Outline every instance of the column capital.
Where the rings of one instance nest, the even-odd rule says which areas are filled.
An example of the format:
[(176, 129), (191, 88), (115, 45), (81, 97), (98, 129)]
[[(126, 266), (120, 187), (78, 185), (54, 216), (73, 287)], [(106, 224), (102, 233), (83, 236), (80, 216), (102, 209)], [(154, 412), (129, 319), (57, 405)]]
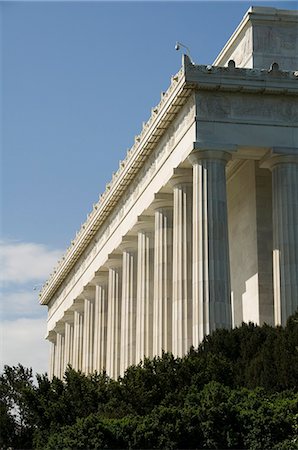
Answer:
[(138, 218), (137, 223), (134, 225), (132, 230), (137, 233), (142, 232), (153, 232), (154, 230), (154, 216), (146, 215), (139, 215)]
[(193, 176), (192, 169), (184, 168), (175, 168), (173, 174), (172, 178), (169, 180), (169, 184), (174, 188), (180, 185), (184, 185), (187, 184), (192, 185), (193, 180)]
[(57, 333), (55, 334), (59, 334), (64, 335), (65, 331), (65, 324), (62, 320), (58, 320), (60, 321), (56, 322), (54, 330)]
[(137, 236), (133, 235), (127, 235), (123, 237), (121, 243), (118, 248), (122, 251), (136, 251), (137, 249)]
[(47, 335), (46, 338), (49, 341), (53, 343), (56, 343), (56, 338), (57, 334), (55, 330), (50, 330)]
[(81, 313), (84, 311), (84, 301), (83, 297), (79, 296), (74, 300), (74, 301), (70, 308), (68, 309), (70, 310), (76, 312), (74, 311)]
[(108, 282), (108, 269), (104, 270), (100, 270), (96, 272), (94, 277), (91, 281), (90, 283), (92, 286), (103, 285), (107, 284)]
[(66, 312), (65, 310), (63, 317), (60, 319), (65, 323), (73, 323), (74, 321), (74, 312), (71, 310), (67, 310)]
[(233, 144), (225, 144), (209, 142), (194, 142), (192, 151), (188, 157), (188, 159), (192, 165), (199, 164), (203, 160), (219, 160), (223, 161), (227, 163), (232, 157), (232, 153), (237, 152), (237, 145)]
[(268, 169), (272, 171), (277, 165), (286, 164), (298, 164), (298, 148), (277, 147), (273, 147), (267, 153), (259, 163), (260, 168)]
[(82, 293), (78, 296), (78, 300), (79, 299), (84, 301), (85, 299), (88, 300), (93, 300), (95, 297), (95, 286), (88, 284), (88, 285), (84, 287)]
[(150, 208), (151, 210), (155, 211), (163, 208), (168, 209), (173, 207), (173, 194), (163, 193), (158, 193), (154, 195), (154, 201), (151, 203)]
[(106, 261), (103, 266), (109, 269), (116, 269), (121, 267), (122, 265), (122, 254), (118, 253), (113, 253), (108, 255), (108, 259)]
[(192, 151), (188, 157), (188, 159), (191, 163), (193, 165), (200, 164), (202, 160), (207, 160), (222, 161), (226, 164), (227, 162), (231, 160), (232, 156), (228, 151), (216, 150), (197, 150), (197, 149)]

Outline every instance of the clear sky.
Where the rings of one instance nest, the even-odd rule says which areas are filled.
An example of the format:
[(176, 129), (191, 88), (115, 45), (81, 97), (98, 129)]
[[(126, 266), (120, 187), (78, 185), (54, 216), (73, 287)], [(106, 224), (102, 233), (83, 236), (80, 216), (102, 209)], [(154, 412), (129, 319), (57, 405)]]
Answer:
[(46, 325), (46, 308), (38, 305), (38, 289), (47, 277), (61, 253), (65, 250), (108, 182), (142, 127), (142, 122), (149, 118), (151, 110), (159, 101), (161, 92), (169, 86), (171, 76), (180, 69), (182, 55), (174, 49), (177, 39), (190, 48), (192, 58), (196, 64), (211, 64), (248, 9), (252, 4), (287, 9), (298, 9), (298, 1), (228, 2), (177, 2), (95, 2), (80, 1), (74, 2), (27, 2), (1, 1), (0, 5), (1, 81), (1, 111), (0, 120), (2, 222), (1, 251), (2, 255), (1, 270), (2, 277), (1, 300), (1, 356), (2, 364), (14, 364), (20, 362), (38, 372), (47, 371), (48, 348), (43, 339)]

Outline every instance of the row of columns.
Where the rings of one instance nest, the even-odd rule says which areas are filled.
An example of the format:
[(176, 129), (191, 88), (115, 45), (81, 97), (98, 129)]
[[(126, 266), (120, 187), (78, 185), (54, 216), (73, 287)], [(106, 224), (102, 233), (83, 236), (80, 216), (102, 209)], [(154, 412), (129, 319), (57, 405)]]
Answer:
[[(94, 286), (85, 289), (83, 295), (74, 303), (73, 311), (65, 317), (64, 331), (58, 326), (51, 356), (52, 374), (61, 378), (68, 363), (78, 370), (88, 373), (105, 369), (111, 377), (116, 378), (124, 373), (125, 369), (146, 357), (160, 356), (163, 350), (171, 352), (176, 356), (184, 356), (191, 346), (197, 347), (205, 335), (220, 327), (231, 328), (231, 315), (227, 204), (225, 167), (231, 156), (228, 151), (194, 151), (189, 158), (193, 166), (193, 172), (189, 169), (176, 169), (171, 180), (173, 194), (157, 193), (151, 207), (155, 215), (141, 216), (133, 230), (134, 234), (126, 235), (116, 253), (109, 256), (108, 260), (92, 282)], [(274, 282), (276, 286), (275, 300), (276, 322), (282, 322), (282, 318), (298, 307), (297, 294), (298, 265), (297, 260), (298, 249), (297, 224), (298, 208), (297, 204), (298, 164), (293, 164), (290, 169), (275, 163), (273, 171), (273, 222), (275, 247), (279, 249), (278, 263), (275, 261)], [(293, 232), (284, 233), (291, 225)], [(289, 190), (293, 192), (289, 201)], [(297, 285), (292, 285), (295, 277)], [(287, 298), (289, 306), (284, 306)]]

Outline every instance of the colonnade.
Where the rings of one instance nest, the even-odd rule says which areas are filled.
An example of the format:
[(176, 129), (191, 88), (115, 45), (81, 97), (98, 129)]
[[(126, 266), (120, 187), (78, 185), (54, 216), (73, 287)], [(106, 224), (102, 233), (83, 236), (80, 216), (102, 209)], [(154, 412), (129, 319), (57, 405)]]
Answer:
[[(230, 275), (226, 181), (226, 165), (231, 157), (230, 151), (216, 150), (194, 150), (189, 157), (193, 169), (177, 168), (170, 181), (171, 193), (157, 193), (151, 206), (138, 220), (134, 228), (123, 239), (121, 245), (110, 254), (105, 264), (99, 269), (91, 283), (75, 301), (72, 307), (55, 327), (55, 333), (50, 335), (52, 342), (50, 376), (55, 375), (62, 378), (67, 364), (86, 373), (105, 369), (110, 377), (117, 378), (130, 365), (139, 363), (143, 358), (161, 355), (164, 350), (180, 357), (187, 353), (191, 345), (197, 347), (205, 335), (220, 327), (231, 328)], [(273, 209), (275, 316), (276, 323), (284, 323), (286, 319), (298, 306), (298, 159), (273, 158), (272, 168)]]

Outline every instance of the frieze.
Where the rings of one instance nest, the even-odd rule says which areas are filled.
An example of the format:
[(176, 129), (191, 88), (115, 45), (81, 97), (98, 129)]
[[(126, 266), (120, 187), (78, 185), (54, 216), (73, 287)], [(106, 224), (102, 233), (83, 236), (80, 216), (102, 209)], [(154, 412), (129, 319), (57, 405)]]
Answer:
[(285, 126), (296, 126), (298, 122), (298, 101), (294, 98), (287, 98), (265, 95), (267, 96), (261, 96), (253, 94), (235, 94), (232, 96), (226, 93), (203, 92), (198, 94), (197, 99), (197, 114), (198, 120), (208, 120), (212, 121), (218, 119), (222, 121), (231, 121), (240, 120), (251, 123), (254, 122), (259, 123), (261, 118), (262, 123), (284, 123)]

